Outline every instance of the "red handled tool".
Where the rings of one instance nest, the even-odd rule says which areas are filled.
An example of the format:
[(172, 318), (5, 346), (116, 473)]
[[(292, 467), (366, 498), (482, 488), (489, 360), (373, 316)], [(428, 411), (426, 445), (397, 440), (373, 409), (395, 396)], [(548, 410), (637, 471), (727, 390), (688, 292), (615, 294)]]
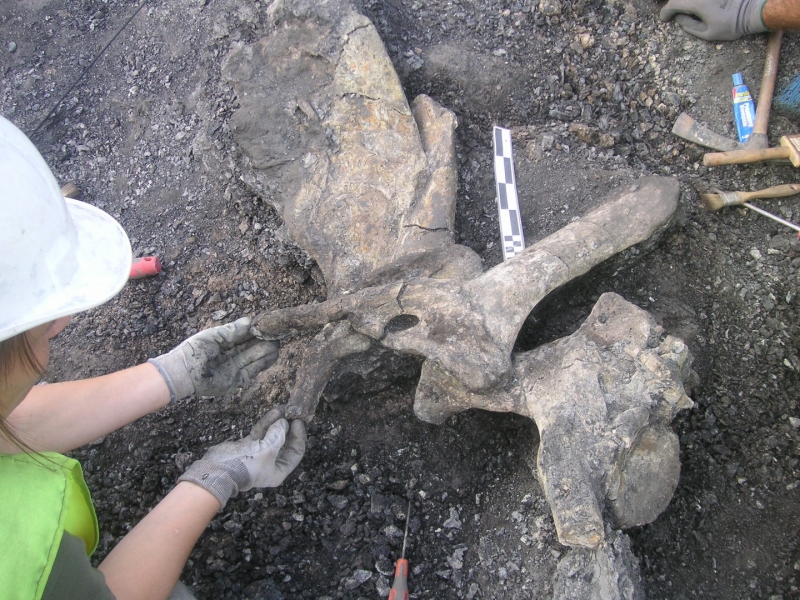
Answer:
[(132, 279), (139, 279), (145, 277), (156, 275), (161, 272), (162, 268), (161, 262), (157, 256), (148, 256), (134, 259), (131, 268), (129, 278)]
[(397, 560), (393, 584), (387, 600), (409, 600), (409, 595), (407, 583), (409, 563), (405, 558), (406, 545), (408, 534), (411, 506), (411, 501), (409, 500), (402, 550), (401, 554), (401, 558)]

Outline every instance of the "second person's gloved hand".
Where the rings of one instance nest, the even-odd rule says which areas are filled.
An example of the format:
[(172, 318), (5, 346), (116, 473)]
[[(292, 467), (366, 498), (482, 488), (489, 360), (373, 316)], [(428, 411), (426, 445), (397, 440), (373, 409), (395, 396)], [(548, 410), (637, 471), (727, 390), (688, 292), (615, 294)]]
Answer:
[(204, 488), (217, 498), (223, 509), (229, 499), (239, 493), (253, 488), (276, 487), (295, 469), (304, 455), (307, 438), (304, 421), (297, 419), (289, 423), (284, 417), (285, 406), (280, 406), (272, 409), (262, 417), (252, 429), (249, 435), (236, 442), (225, 442), (211, 447), (201, 459), (192, 464), (178, 480), (191, 482)]
[(721, 41), (738, 39), (743, 36), (768, 31), (762, 20), (761, 13), (765, 0), (671, 0), (661, 10), (660, 15), (661, 21), (668, 21), (674, 18), (681, 28), (692, 35), (708, 41), (717, 40)]
[(279, 345), (275, 342), (258, 340), (250, 333), (251, 319), (246, 317), (225, 325), (207, 329), (192, 336), (168, 353), (149, 360), (159, 371), (164, 378), (170, 391), (171, 403), (194, 394), (202, 396), (224, 395), (238, 388), (247, 386), (258, 373), (272, 364), (277, 360)]

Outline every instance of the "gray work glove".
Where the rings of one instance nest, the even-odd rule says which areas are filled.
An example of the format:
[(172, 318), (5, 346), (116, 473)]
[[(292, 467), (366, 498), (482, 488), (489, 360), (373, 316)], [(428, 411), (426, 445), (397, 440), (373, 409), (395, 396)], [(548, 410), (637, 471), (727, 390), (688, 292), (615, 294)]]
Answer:
[(765, 0), (671, 0), (661, 10), (660, 15), (661, 21), (669, 21), (674, 17), (679, 26), (687, 32), (706, 41), (718, 40), (734, 40), (746, 35), (760, 33), (768, 31), (762, 20), (761, 13)]
[(189, 338), (168, 353), (147, 361), (154, 364), (164, 378), (170, 391), (171, 403), (194, 394), (202, 396), (216, 396), (226, 394), (238, 388), (246, 387), (259, 372), (271, 365), (277, 360), (279, 345), (275, 342), (258, 340), (250, 333), (251, 319), (246, 317), (225, 325), (206, 329)]
[(272, 409), (261, 418), (246, 437), (234, 442), (225, 442), (211, 447), (201, 459), (193, 463), (178, 480), (191, 482), (209, 491), (221, 504), (220, 510), (225, 507), (228, 499), (253, 488), (278, 487), (299, 463), (305, 452), (307, 436), (304, 423), (300, 418), (289, 423), (284, 417), (285, 404)]

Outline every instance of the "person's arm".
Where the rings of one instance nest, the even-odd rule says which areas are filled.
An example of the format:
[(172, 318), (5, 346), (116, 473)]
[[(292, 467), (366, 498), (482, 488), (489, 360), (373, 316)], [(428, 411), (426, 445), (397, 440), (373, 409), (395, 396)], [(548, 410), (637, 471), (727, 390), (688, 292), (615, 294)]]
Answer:
[(766, 0), (762, 9), (761, 15), (764, 25), (770, 30), (795, 30), (800, 29), (800, 2), (797, 0)]
[[(67, 452), (91, 442), (147, 414), (165, 406), (170, 402), (170, 391), (164, 379), (153, 364), (144, 364), (108, 375), (84, 380), (35, 386), (7, 418), (7, 422), (22, 441), (35, 451)], [(21, 451), (13, 443), (0, 437), (0, 452), (15, 453)]]
[(229, 498), (249, 489), (279, 486), (300, 462), (306, 448), (306, 433), (304, 423), (298, 419), (290, 423), (284, 418), (285, 406), (272, 409), (257, 422), (248, 436), (234, 442), (224, 442), (212, 447), (180, 477), (178, 485), (138, 524), (127, 534), (98, 567), (105, 577), (106, 584), (118, 600), (163, 600), (169, 596), (194, 545), (214, 515), (225, 506)]
[[(65, 452), (82, 446), (174, 401), (193, 395), (219, 396), (247, 386), (259, 372), (276, 361), (279, 347), (277, 343), (255, 339), (250, 332), (250, 318), (242, 318), (232, 323), (204, 330), (186, 340), (173, 350), (144, 364), (108, 375), (79, 381), (34, 386), (25, 398), (7, 417), (7, 422), (18, 437), (33, 450)], [(0, 436), (0, 452), (15, 453), (22, 451), (13, 442)]]
[(184, 481), (178, 484), (152, 511), (130, 531), (108, 555), (98, 567), (105, 577), (106, 583), (117, 600), (161, 600), (167, 598), (178, 580), (188, 557), (198, 539), (220, 508), (220, 503), (211, 493), (192, 483)]

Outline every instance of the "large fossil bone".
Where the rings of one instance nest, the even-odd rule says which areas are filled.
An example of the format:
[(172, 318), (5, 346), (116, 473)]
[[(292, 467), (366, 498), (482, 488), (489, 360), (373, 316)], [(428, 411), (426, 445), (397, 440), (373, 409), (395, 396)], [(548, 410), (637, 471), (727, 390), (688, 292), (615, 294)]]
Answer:
[[(669, 222), (677, 205), (678, 183), (670, 178), (648, 177), (640, 180), (622, 195), (527, 249), (516, 257), (471, 280), (419, 278), (393, 282), (337, 297), (322, 303), (275, 311), (257, 316), (253, 325), (262, 337), (278, 336), (289, 329), (310, 329), (347, 318), (354, 333), (364, 335), (395, 351), (425, 356), (453, 375), (460, 384), (473, 391), (485, 390), (504, 384), (511, 374), (511, 351), (519, 330), (528, 314), (548, 293), (629, 246), (645, 241)], [(301, 389), (290, 400), (291, 416), (306, 418), (311, 416), (319, 398), (306, 396)]]
[(327, 281), (328, 301), (263, 313), (254, 319), (254, 333), (262, 337), (281, 337), (289, 330), (321, 330), (308, 349), (291, 392), (287, 417), (311, 419), (328, 382), (354, 357), (400, 353), (425, 357), (413, 409), (421, 419), (439, 424), (455, 412), (472, 408), (514, 412), (533, 418), (541, 432), (537, 471), (553, 513), (559, 540), (577, 550), (559, 566), (557, 593), (567, 598), (576, 585), (602, 591), (603, 597), (633, 598), (632, 577), (622, 576), (633, 556), (603, 519), (623, 528), (650, 522), (664, 509), (676, 486), (679, 470), (677, 437), (667, 427), (677, 411), (692, 405), (685, 391), (692, 378), (690, 353), (680, 340), (666, 336), (646, 312), (613, 294), (603, 295), (586, 321), (573, 335), (513, 357), (513, 344), (527, 315), (547, 294), (624, 249), (646, 241), (667, 226), (676, 210), (680, 188), (674, 178), (644, 177), (611, 195), (611, 199), (507, 262), (483, 273), (478, 255), (453, 241), (456, 185), (453, 114), (423, 95), (409, 105), (373, 25), (343, 0), (277, 0), (269, 8), (275, 27), (273, 33), (255, 44), (234, 49), (223, 64), (223, 74), (235, 85), (240, 103), (230, 126), (243, 151), (241, 168), (245, 181), (281, 213), (291, 236), (317, 261)]
[(235, 85), (241, 105), (231, 120), (231, 130), (245, 153), (243, 173), (247, 183), (271, 202), (284, 220), (292, 238), (316, 260), (324, 275), (331, 296), (363, 287), (362, 281), (376, 271), (410, 254), (452, 245), (457, 181), (454, 146), (455, 115), (426, 96), (420, 96), (409, 106), (394, 68), (372, 23), (344, 0), (274, 2), (269, 9), (278, 23), (272, 36), (230, 52), (222, 66), (222, 75)]
[(505, 387), (487, 392), (472, 392), (431, 360), (424, 364), (415, 402), (415, 413), (426, 421), (439, 422), (456, 411), (472, 408), (514, 412), (534, 418), (541, 435), (536, 469), (553, 513), (560, 542), (571, 546), (595, 549), (604, 539), (603, 509), (607, 508), (616, 527), (626, 528), (651, 522), (663, 511), (673, 494), (679, 477), (678, 440), (668, 427), (678, 410), (692, 407), (683, 384), (692, 382), (691, 358), (683, 342), (669, 335), (661, 340), (662, 332), (650, 315), (615, 294), (603, 294), (582, 326), (572, 335), (513, 357), (513, 377)]

